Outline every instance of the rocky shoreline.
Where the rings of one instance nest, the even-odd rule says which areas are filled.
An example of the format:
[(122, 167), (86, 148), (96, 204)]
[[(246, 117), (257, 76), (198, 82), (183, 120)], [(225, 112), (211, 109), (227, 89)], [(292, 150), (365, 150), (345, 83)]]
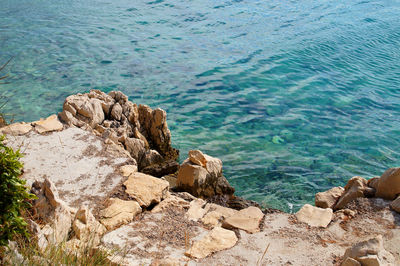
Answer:
[(367, 180), (361, 177), (352, 177), (344, 187), (337, 187), (316, 194), (314, 206), (306, 204), (294, 215), (274, 210), (262, 210), (258, 204), (235, 196), (234, 189), (223, 175), (222, 161), (197, 150), (190, 151), (186, 160), (181, 165), (177, 161), (180, 152), (171, 146), (171, 135), (166, 120), (166, 112), (130, 102), (124, 94), (114, 91), (107, 94), (97, 90), (93, 90), (88, 93), (68, 96), (64, 103), (62, 113), (31, 123), (16, 123), (0, 129), (0, 133), (8, 135), (8, 144), (24, 153), (24, 173), (32, 192), (38, 196), (32, 209), (32, 218), (29, 222), (31, 230), (35, 235), (41, 249), (50, 244), (65, 243), (66, 248), (78, 251), (89, 242), (99, 249), (128, 249), (123, 256), (115, 256), (109, 260), (124, 265), (221, 265), (243, 264), (256, 265), (400, 265), (400, 168), (389, 168), (382, 176)]

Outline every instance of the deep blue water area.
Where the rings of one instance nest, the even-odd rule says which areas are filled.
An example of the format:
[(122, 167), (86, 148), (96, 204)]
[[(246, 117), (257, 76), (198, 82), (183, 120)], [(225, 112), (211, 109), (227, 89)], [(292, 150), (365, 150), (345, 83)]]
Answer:
[(222, 1), (200, 0), (150, 0), (146, 1), (116, 0), (0, 0), (0, 64), (13, 57), (5, 72), (10, 74), (9, 84), (0, 86), (0, 93), (9, 97), (5, 111), (14, 115), (16, 121), (31, 121), (59, 111), (66, 96), (95, 89), (106, 91), (121, 90), (135, 102), (166, 109), (175, 147), (181, 150), (181, 160), (185, 158), (189, 149), (199, 149), (223, 160), (225, 174), (239, 195), (258, 201), (266, 207), (274, 207), (289, 211), (296, 210), (303, 204), (312, 202), (315, 193), (345, 183), (351, 176), (358, 175), (368, 178), (379, 175), (387, 168), (400, 165), (400, 1), (306, 1), (228, 0)]

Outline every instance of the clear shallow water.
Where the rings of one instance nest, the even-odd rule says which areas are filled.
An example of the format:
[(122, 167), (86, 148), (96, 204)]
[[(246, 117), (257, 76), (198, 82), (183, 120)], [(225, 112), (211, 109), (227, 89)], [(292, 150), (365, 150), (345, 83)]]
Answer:
[(64, 98), (72, 93), (85, 92), (94, 88), (106, 91), (120, 89), (135, 102), (166, 109), (175, 147), (180, 148), (183, 160), (189, 149), (197, 148), (224, 161), (224, 173), (240, 195), (255, 200), (266, 206), (295, 211), (303, 204), (312, 201), (315, 193), (344, 183), (353, 175), (368, 177), (379, 175), (388, 167), (400, 166), (400, 3), (396, 1), (249, 1), (215, 1), (205, 0), (179, 1), (77, 0), (73, 1), (41, 0), (36, 1), (16, 0), (2, 0), (0, 12), (0, 63), (14, 57), (7, 70), (10, 75), (9, 84), (0, 86), (0, 93), (10, 96), (5, 110), (14, 115), (15, 120), (32, 121), (61, 110)]

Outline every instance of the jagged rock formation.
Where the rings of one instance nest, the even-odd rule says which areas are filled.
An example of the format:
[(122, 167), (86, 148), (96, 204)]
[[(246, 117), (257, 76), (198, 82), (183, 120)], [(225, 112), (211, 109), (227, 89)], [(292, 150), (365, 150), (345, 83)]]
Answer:
[(127, 96), (119, 91), (112, 91), (107, 94), (97, 90), (91, 90), (89, 93), (73, 95), (66, 98), (63, 106), (63, 110), (59, 115), (60, 119), (69, 125), (87, 129), (93, 129), (95, 133), (109, 139), (117, 144), (121, 144), (131, 155), (136, 160), (139, 171), (151, 174), (158, 177), (172, 173), (177, 171), (179, 166), (176, 161), (180, 152), (171, 146), (171, 135), (166, 122), (166, 112), (159, 108), (152, 110), (148, 105), (137, 105), (129, 101)]

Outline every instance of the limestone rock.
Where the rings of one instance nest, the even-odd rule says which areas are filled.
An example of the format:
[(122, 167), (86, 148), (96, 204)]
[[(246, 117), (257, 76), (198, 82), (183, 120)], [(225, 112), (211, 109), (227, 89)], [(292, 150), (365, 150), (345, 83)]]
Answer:
[(385, 171), (379, 179), (379, 182), (377, 183), (376, 192), (376, 197), (380, 197), (386, 199), (391, 200), (395, 199), (399, 194), (400, 196), (400, 167), (396, 167), (398, 168), (391, 168)]
[[(203, 154), (199, 151), (189, 151), (189, 158), (183, 162), (178, 172), (177, 183), (178, 188), (188, 192), (195, 196), (202, 197), (211, 197), (217, 195), (232, 195), (234, 192), (234, 188), (230, 186), (227, 180), (222, 174), (222, 163), (219, 159)], [(194, 160), (197, 163), (193, 163)]]
[(203, 238), (193, 243), (192, 247), (184, 254), (187, 256), (200, 259), (208, 256), (215, 252), (231, 248), (235, 245), (238, 239), (233, 231), (227, 230), (220, 227), (216, 227), (211, 231)]
[(329, 208), (333, 209), (336, 203), (343, 193), (345, 191), (343, 187), (334, 187), (329, 190), (322, 192), (317, 193), (315, 196), (315, 205), (316, 207), (325, 208)]
[(131, 155), (137, 162), (141, 162), (140, 161), (142, 157), (145, 152), (145, 145), (143, 141), (139, 139), (133, 138), (127, 138), (125, 141), (125, 146), (127, 150)]
[(225, 228), (236, 228), (244, 230), (248, 232), (249, 233), (255, 233), (259, 231), (259, 226), (261, 221), (264, 216), (264, 215), (260, 209), (252, 206), (245, 209), (239, 211), (233, 215), (224, 220), (222, 226)]
[(209, 209), (208, 213), (200, 220), (204, 223), (203, 224), (214, 227), (215, 226), (221, 225), (221, 220), (232, 216), (238, 213), (238, 211), (236, 210), (225, 207), (212, 203), (206, 205), (205, 209)]
[(116, 198), (110, 198), (109, 201), (109, 206), (105, 209), (100, 212), (101, 219), (100, 222), (109, 230), (114, 229), (124, 224), (131, 222), (135, 216), (141, 212), (141, 208), (139, 204), (135, 201), (126, 201)]
[(102, 224), (97, 221), (91, 212), (86, 206), (82, 206), (77, 212), (72, 227), (76, 237), (78, 239), (87, 243), (90, 242), (93, 246), (97, 246), (100, 242), (101, 236), (106, 232), (106, 228)]
[(341, 265), (342, 266), (361, 266), (361, 263), (354, 259), (349, 257), (347, 257), (343, 262)]
[(155, 150), (150, 149), (150, 150), (145, 151), (143, 157), (140, 161), (139, 168), (142, 169), (146, 167), (154, 164), (158, 164), (164, 161), (163, 157)]
[(167, 181), (151, 176), (141, 173), (137, 172), (130, 175), (127, 180), (124, 184), (126, 188), (126, 193), (130, 196), (137, 200), (141, 207), (147, 207), (153, 204), (158, 203), (168, 195), (169, 184)]
[[(79, 94), (75, 95), (72, 95), (66, 98), (63, 106), (63, 110), (60, 114), (60, 118), (64, 120), (68, 124), (77, 126), (82, 127), (82, 122), (83, 122), (87, 124), (94, 129), (96, 125), (100, 124), (104, 121), (105, 117), (102, 105), (102, 101), (96, 98), (91, 98), (86, 94)], [(75, 118), (76, 119), (71, 119), (71, 115)], [(66, 114), (70, 112), (70, 115)]]
[(37, 132), (41, 134), (54, 131), (59, 131), (63, 129), (63, 124), (59, 121), (57, 116), (56, 115), (52, 115), (45, 119), (41, 119), (40, 121), (33, 122), (32, 124)]
[(332, 209), (328, 208), (325, 209), (312, 206), (308, 204), (305, 204), (295, 215), (297, 219), (301, 222), (302, 222), (306, 223), (311, 226), (322, 227), (327, 227), (328, 225), (331, 221), (333, 216), (333, 212)]
[(121, 120), (122, 116), (122, 108), (120, 104), (118, 103), (117, 103), (112, 107), (111, 114), (111, 118), (116, 120), (119, 121)]
[(391, 203), (390, 205), (392, 209), (399, 213), (400, 213), (400, 196), (398, 196), (397, 199), (392, 202)]
[(58, 193), (53, 183), (47, 178), (42, 182), (35, 181), (32, 185), (32, 190), (30, 191), (37, 196), (32, 205), (36, 215), (40, 219), (46, 224), (48, 230), (42, 230), (45, 235), (48, 242), (50, 243), (57, 244), (67, 239), (69, 231), (71, 227), (75, 210), (66, 205), (66, 203), (59, 198)]
[(367, 182), (367, 180), (361, 177), (357, 176), (355, 176), (349, 180), (344, 189), (345, 189), (344, 193), (342, 195), (339, 199), (334, 208), (336, 210), (344, 208), (349, 202), (359, 197), (363, 197), (367, 194), (368, 195), (373, 194), (373, 188), (368, 187)]
[(120, 167), (120, 171), (122, 175), (122, 176), (126, 177), (132, 174), (133, 173), (137, 172), (137, 170), (138, 170), (136, 165), (125, 165)]
[(172, 208), (184, 209), (189, 208), (190, 204), (190, 203), (181, 198), (177, 197), (178, 196), (169, 195), (167, 198), (162, 201), (157, 205), (150, 211), (154, 213), (161, 212), (167, 209)]
[(27, 124), (27, 123), (22, 122), (20, 123), (15, 123), (4, 127), (0, 129), (0, 134), (13, 135), (23, 135), (28, 133), (32, 128), (31, 124)]
[(174, 174), (178, 171), (179, 167), (179, 163), (173, 160), (169, 160), (159, 163), (153, 164), (141, 169), (141, 172), (157, 177), (162, 177), (167, 175)]
[(206, 205), (206, 203), (204, 200), (200, 199), (197, 199), (190, 202), (190, 206), (189, 209), (185, 215), (187, 218), (188, 219), (192, 221), (197, 221), (203, 217), (206, 214), (207, 210), (202, 207)]
[(347, 258), (351, 258), (357, 261), (362, 265), (394, 265), (395, 260), (392, 254), (386, 251), (383, 246), (383, 239), (382, 235), (378, 235), (378, 236), (365, 241), (360, 242), (347, 249), (344, 255), (344, 262)]

